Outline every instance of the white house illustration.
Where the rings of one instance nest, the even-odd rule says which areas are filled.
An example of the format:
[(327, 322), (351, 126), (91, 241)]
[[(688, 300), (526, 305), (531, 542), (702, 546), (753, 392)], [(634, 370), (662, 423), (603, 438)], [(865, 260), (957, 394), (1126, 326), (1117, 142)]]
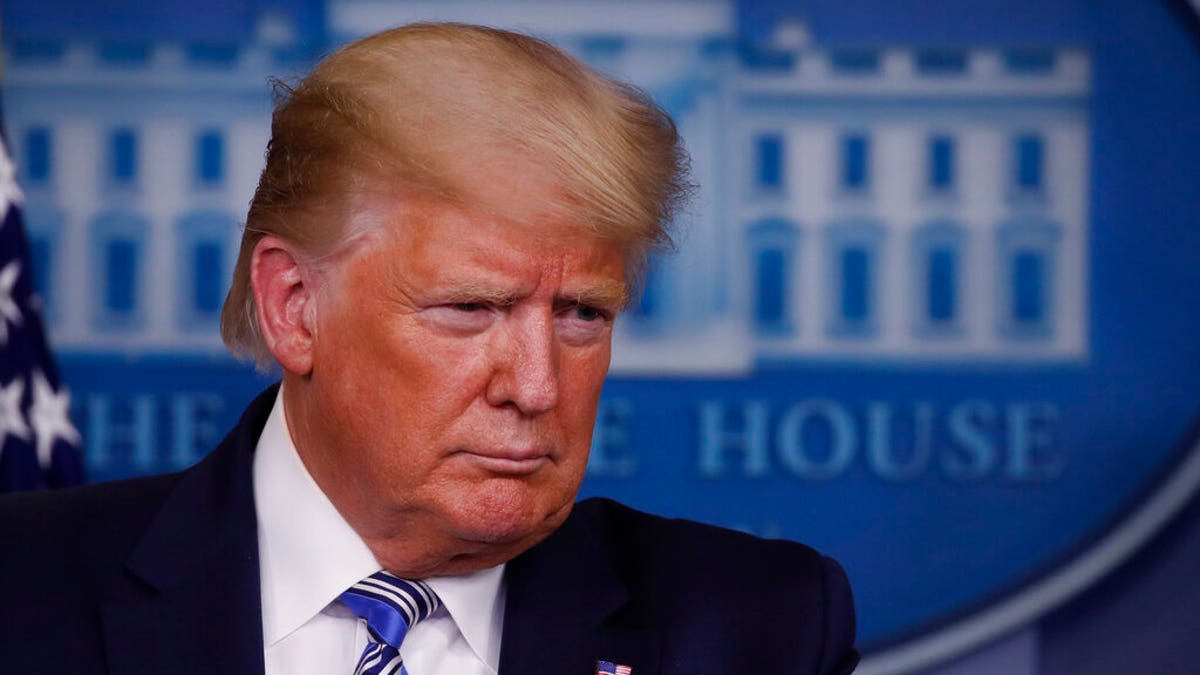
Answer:
[[(606, 72), (638, 82), (672, 113), (685, 137), (700, 190), (681, 220), (678, 248), (651, 273), (643, 299), (619, 324), (613, 374), (729, 375), (764, 367), (833, 360), (863, 364), (991, 362), (1052, 365), (1080, 362), (1088, 358), (1088, 213), (1090, 65), (1086, 50), (1057, 47), (820, 44), (802, 24), (779, 24), (770, 40), (749, 45), (737, 40), (733, 3), (721, 0), (623, 2), (327, 0), (326, 31), (334, 45), (393, 24), (426, 19), (470, 21), (517, 28), (546, 37)], [(52, 338), (62, 352), (218, 355), (217, 318), (269, 131), (271, 97), (267, 76), (302, 73), (308, 62), (296, 61), (293, 32), (285, 17), (259, 16), (254, 40), (247, 44), (164, 42), (153, 39), (98, 42), (19, 37), (4, 46), (7, 123), (28, 204), (28, 223)]]

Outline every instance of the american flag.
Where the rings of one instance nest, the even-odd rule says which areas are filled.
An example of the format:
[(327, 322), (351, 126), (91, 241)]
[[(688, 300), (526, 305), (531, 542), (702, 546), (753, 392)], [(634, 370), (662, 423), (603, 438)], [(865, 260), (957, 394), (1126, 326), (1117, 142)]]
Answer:
[(627, 665), (621, 665), (606, 661), (598, 661), (597, 666), (596, 675), (631, 675), (632, 671), (631, 667)]
[(0, 117), (0, 492), (64, 486), (82, 483), (84, 479), (80, 435), (68, 417), (69, 394), (62, 385), (48, 346), (39, 309), (40, 302), (32, 287), (29, 249), (25, 234), (21, 207), (25, 199), (16, 182), (15, 171)]

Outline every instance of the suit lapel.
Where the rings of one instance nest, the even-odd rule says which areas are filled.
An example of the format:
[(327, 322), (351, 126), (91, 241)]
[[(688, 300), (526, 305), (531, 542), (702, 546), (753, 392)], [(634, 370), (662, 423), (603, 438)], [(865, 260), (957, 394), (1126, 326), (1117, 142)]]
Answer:
[(168, 673), (263, 673), (257, 534), (251, 472), (251, 455), (276, 393), (272, 388), (252, 403), (233, 432), (210, 455), (180, 477), (127, 562), (128, 578), (111, 590), (100, 611), (110, 672), (116, 675), (146, 675)]
[(506, 607), (499, 675), (524, 675), (530, 673), (552, 673), (566, 675), (594, 675), (598, 659), (631, 666), (633, 675), (651, 675), (658, 672), (659, 644), (633, 609), (636, 604), (613, 562), (614, 553), (606, 544), (602, 528), (577, 511), (549, 538), (510, 562), (506, 569)]

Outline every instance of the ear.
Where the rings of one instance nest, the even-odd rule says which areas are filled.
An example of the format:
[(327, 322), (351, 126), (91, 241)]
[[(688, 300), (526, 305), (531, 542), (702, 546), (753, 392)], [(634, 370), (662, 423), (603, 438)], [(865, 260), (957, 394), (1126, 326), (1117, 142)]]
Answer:
[(260, 331), (269, 350), (286, 372), (306, 377), (312, 370), (314, 341), (316, 330), (316, 290), (306, 267), (301, 264), (295, 248), (278, 237), (266, 234), (256, 245), (251, 258), (251, 280)]

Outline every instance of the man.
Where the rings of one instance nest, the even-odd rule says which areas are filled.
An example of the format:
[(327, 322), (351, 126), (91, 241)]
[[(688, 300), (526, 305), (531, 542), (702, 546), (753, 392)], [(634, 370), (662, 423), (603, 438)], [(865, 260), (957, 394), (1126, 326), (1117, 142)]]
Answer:
[[(223, 444), (197, 466), (181, 474), (11, 500), (0, 508), (4, 628), (0, 635), (0, 668), (28, 673), (505, 673), (843, 673), (855, 666), (853, 609), (846, 580), (837, 564), (796, 543), (764, 541), (698, 524), (658, 519), (600, 499), (572, 507), (584, 470), (615, 320), (682, 192), (683, 155), (671, 120), (633, 88), (607, 80), (543, 42), (507, 32), (463, 25), (413, 25), (362, 39), (324, 61), (277, 106), (266, 166), (250, 211), (222, 329), (228, 345), (283, 370), (282, 386), (259, 397)], [(421, 608), (404, 617), (395, 645), (346, 592), (382, 570), (407, 580)]]

